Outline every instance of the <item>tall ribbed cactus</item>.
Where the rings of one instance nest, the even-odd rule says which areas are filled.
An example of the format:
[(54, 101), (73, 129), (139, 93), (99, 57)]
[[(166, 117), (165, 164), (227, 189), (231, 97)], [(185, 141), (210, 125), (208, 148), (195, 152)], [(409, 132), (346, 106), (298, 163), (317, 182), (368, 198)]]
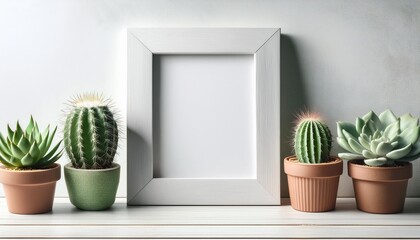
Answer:
[(295, 152), (297, 157), (300, 162), (305, 163), (322, 163), (328, 161), (332, 145), (332, 138), (331, 133), (329, 129), (326, 124), (322, 121), (320, 117), (314, 114), (306, 114), (301, 116), (299, 120), (295, 131), (294, 146)]
[(96, 169), (102, 169), (111, 167), (118, 145), (118, 127), (113, 114), (109, 107), (109, 101), (106, 101), (101, 95), (93, 94), (85, 94), (75, 98), (70, 101), (71, 108), (66, 118), (64, 133), (64, 143), (66, 151), (72, 163), (73, 167), (77, 168)]

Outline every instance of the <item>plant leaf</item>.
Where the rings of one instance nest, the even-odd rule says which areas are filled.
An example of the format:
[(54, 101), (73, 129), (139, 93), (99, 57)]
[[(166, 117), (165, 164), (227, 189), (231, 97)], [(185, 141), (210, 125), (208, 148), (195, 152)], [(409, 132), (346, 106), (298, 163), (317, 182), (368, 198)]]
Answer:
[(392, 143), (382, 142), (380, 143), (379, 143), (377, 147), (376, 152), (379, 156), (384, 156), (388, 153), (392, 151), (393, 147), (391, 144)]
[(391, 110), (387, 109), (379, 115), (379, 118), (383, 126), (388, 126), (398, 120), (397, 119), (397, 118)]
[(11, 149), (12, 157), (19, 159), (23, 158), (26, 154), (20, 150), (18, 146), (16, 146), (12, 141), (11, 145)]
[(48, 150), (47, 145), (49, 136), (49, 132), (47, 132), (45, 136), (44, 136), (39, 144), (40, 154), (41, 157), (45, 155)]
[(34, 124), (33, 137), (38, 144), (40, 144), (41, 140), (41, 136), (38, 125), (36, 121), (34, 121)]
[(34, 156), (32, 157), (36, 160), (40, 158), (41, 157), (40, 154), (41, 153), (39, 147), (38, 149), (38, 144), (37, 146), (36, 142), (33, 142), (31, 147), (30, 148), (29, 152), (31, 156)]
[(48, 154), (43, 157), (45, 158), (49, 158), (53, 157), (53, 156), (59, 147), (62, 142), (62, 140), (60, 140), (52, 149)]
[(353, 150), (353, 152), (355, 152), (361, 154), (362, 154), (362, 152), (364, 149), (362, 145), (360, 145), (360, 143), (353, 139), (349, 139), (348, 142), (350, 146)]
[(50, 148), (54, 137), (57, 129), (57, 128), (56, 126), (51, 134), (49, 134), (49, 136), (46, 147), (48, 151), (49, 147)]
[(337, 122), (337, 129), (338, 137), (345, 138), (344, 133), (343, 135), (343, 130), (345, 130), (350, 134), (355, 137), (357, 137), (359, 134), (356, 129), (356, 128), (353, 124), (346, 122)]
[(13, 141), (15, 144), (19, 144), (18, 143), (21, 139), (23, 135), (23, 131), (19, 123), (19, 121), (17, 121), (16, 126), (16, 131), (14, 133), (13, 137)]
[(370, 166), (382, 166), (386, 164), (387, 163), (387, 159), (383, 157), (381, 157), (379, 158), (366, 159), (364, 160), (365, 164), (366, 164)]
[(34, 126), (34, 122), (33, 117), (31, 114), (30, 120), (27, 127), (26, 128), (25, 132), (27, 133), (25, 134), (29, 136), (33, 130)]
[(370, 143), (364, 138), (360, 136), (358, 139), (360, 144), (366, 149), (370, 149)]
[(374, 153), (368, 150), (364, 150), (362, 153), (362, 154), (364, 157), (364, 158), (368, 159), (372, 158), (376, 158), (379, 156)]
[(21, 162), (20, 159), (14, 158), (16, 157), (11, 157), (9, 160), (10, 163), (14, 166), (18, 168), (24, 167), (23, 166)]
[(14, 132), (12, 131), (9, 125), (7, 125), (8, 137), (8, 138), (11, 142), (13, 139)]
[(387, 154), (386, 153), (386, 157), (391, 159), (396, 160), (400, 159), (406, 156), (410, 151), (412, 147), (412, 145), (410, 144), (402, 148), (398, 149), (392, 151)]
[(0, 149), (1, 149), (9, 155), (11, 155), (11, 153), (6, 141), (2, 134), (0, 132)]
[(9, 168), (15, 167), (5, 159), (0, 156), (0, 163)]
[(415, 127), (419, 125), (419, 119), (417, 118), (412, 117), (411, 114), (405, 114), (400, 117), (400, 127), (401, 131), (403, 131), (408, 128)]
[(418, 141), (420, 132), (420, 128), (418, 125), (417, 127), (413, 127), (407, 128), (401, 132), (397, 139), (398, 139), (399, 145), (400, 147), (405, 146), (409, 144), (414, 144)]
[(31, 147), (31, 144), (27, 138), (26, 140), (26, 137), (22, 135), (22, 136), (20, 140), (17, 145), (22, 152), (26, 154), (27, 153), (28, 153)]
[(337, 143), (338, 143), (340, 147), (349, 152), (353, 152), (353, 150), (348, 143), (344, 138), (337, 137)]
[(21, 159), (22, 166), (23, 165), (25, 167), (32, 166), (34, 163), (35, 162), (33, 157), (28, 153)]
[(363, 156), (358, 154), (346, 153), (339, 153), (338, 155), (341, 159), (346, 160), (350, 160), (363, 159)]
[(358, 133), (362, 133), (362, 129), (365, 124), (364, 120), (358, 117), (356, 120), (356, 129)]
[(370, 151), (374, 153), (374, 154), (378, 154), (376, 152), (377, 146), (383, 141), (380, 139), (375, 139), (377, 140), (372, 140), (370, 144)]
[(390, 125), (385, 128), (383, 136), (384, 136), (391, 140), (391, 141), (399, 134), (400, 130), (400, 120), (398, 119), (397, 121)]
[(39, 165), (38, 163), (37, 166), (42, 167), (48, 166), (52, 164), (58, 160), (58, 159), (62, 157), (63, 151), (65, 149), (62, 149), (59, 153), (52, 158), (50, 159), (45, 160), (47, 161), (39, 161)]

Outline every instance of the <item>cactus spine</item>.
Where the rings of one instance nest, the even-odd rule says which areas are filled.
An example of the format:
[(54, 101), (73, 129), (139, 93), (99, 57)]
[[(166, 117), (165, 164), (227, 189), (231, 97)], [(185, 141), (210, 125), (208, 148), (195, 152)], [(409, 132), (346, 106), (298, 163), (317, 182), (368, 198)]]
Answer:
[(295, 152), (299, 162), (306, 163), (322, 163), (328, 161), (332, 145), (332, 138), (331, 133), (329, 129), (325, 123), (321, 120), (319, 116), (312, 114), (308, 114), (300, 117), (295, 131), (294, 146)]
[(102, 169), (111, 167), (118, 145), (118, 126), (113, 114), (109, 107), (109, 101), (106, 101), (101, 95), (93, 94), (86, 94), (77, 97), (70, 102), (71, 108), (66, 118), (64, 133), (64, 143), (66, 151), (74, 168), (97, 169)]

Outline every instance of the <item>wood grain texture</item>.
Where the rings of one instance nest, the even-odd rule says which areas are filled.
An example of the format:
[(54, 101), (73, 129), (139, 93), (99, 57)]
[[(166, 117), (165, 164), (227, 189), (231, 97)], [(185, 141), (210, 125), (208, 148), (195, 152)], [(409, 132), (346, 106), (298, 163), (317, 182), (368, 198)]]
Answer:
[[(128, 50), (128, 90), (129, 94), (128, 105), (128, 205), (135, 205), (280, 205), (280, 200), (280, 127), (280, 33), (279, 29), (272, 28), (268, 29), (252, 28), (225, 29), (205, 28), (203, 29), (129, 29)], [(153, 88), (153, 54), (171, 54), (178, 53), (195, 54), (254, 54), (257, 91), (256, 95), (257, 133), (257, 179), (201, 179), (153, 178), (153, 110), (152, 96)]]
[(143, 43), (128, 31), (127, 56), (128, 56), (127, 63), (128, 94), (127, 121), (127, 173), (129, 181), (127, 181), (127, 196), (129, 204), (141, 190), (153, 178), (153, 140), (152, 97), (152, 54)]
[(4, 197), (0, 201), (0, 238), (101, 238), (212, 238), (216, 239), (231, 238), (273, 238), (349, 239), (353, 238), (367, 239), (378, 238), (385, 239), (390, 238), (399, 239), (420, 238), (420, 225), (419, 221), (420, 213), (420, 199), (407, 199), (405, 210), (402, 214), (369, 214), (356, 210), (355, 199), (338, 199), (336, 211), (321, 213), (306, 213), (295, 211), (289, 206), (164, 206), (127, 207), (123, 202), (119, 201), (108, 211), (91, 212), (78, 210), (69, 203), (67, 199), (57, 199), (52, 213), (37, 215), (15, 215), (8, 212)]
[(280, 29), (278, 29), (255, 54), (256, 68), (257, 127), (257, 177), (258, 181), (272, 196), (272, 204), (280, 204), (280, 53)]
[(272, 28), (136, 28), (128, 30), (138, 38), (155, 54), (200, 54), (204, 53), (217, 54), (230, 54), (255, 53), (271, 36), (278, 29)]

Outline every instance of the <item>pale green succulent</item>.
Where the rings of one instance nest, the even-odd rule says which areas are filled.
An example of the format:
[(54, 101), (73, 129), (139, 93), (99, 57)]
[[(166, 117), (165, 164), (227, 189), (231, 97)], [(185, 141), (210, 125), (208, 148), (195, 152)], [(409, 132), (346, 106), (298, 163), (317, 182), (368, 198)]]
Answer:
[(394, 165), (394, 161), (404, 162), (413, 161), (420, 157), (420, 132), (419, 119), (414, 117), (410, 114), (405, 114), (397, 118), (391, 110), (386, 110), (378, 116), (372, 110), (361, 118), (357, 118), (355, 125), (345, 122), (337, 122), (337, 130), (338, 134), (337, 141), (339, 145), (350, 153), (339, 153), (339, 157), (345, 160), (364, 159), (365, 164), (372, 166), (389, 166)]
[(37, 122), (33, 120), (33, 117), (31, 116), (29, 123), (24, 131), (17, 121), (15, 132), (7, 125), (7, 137), (4, 137), (0, 132), (0, 162), (6, 167), (14, 169), (38, 169), (47, 167), (57, 161), (62, 156), (63, 150), (61, 150), (56, 154), (57, 151), (62, 141), (60, 141), (48, 152), (51, 146), (57, 127), (51, 132), (49, 125), (42, 134), (40, 131)]

